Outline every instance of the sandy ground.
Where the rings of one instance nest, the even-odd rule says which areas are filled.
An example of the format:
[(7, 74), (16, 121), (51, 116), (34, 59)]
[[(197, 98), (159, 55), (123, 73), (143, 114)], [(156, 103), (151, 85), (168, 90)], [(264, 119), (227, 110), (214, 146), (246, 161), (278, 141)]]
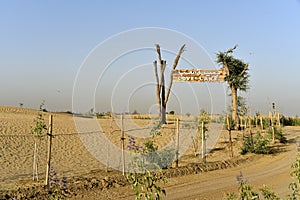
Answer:
[[(283, 197), (288, 193), (288, 183), (292, 182), (289, 175), (291, 163), (295, 160), (297, 150), (296, 143), (291, 143), (287, 146), (283, 147), (286, 151), (275, 155), (259, 156), (255, 160), (234, 168), (227, 169), (169, 179), (166, 186), (167, 192), (167, 199), (221, 199), (226, 191), (236, 191), (237, 185), (236, 176), (242, 171), (244, 175), (252, 185), (259, 188), (262, 184), (266, 184), (276, 191)], [(39, 111), (24, 108), (6, 107), (0, 107), (0, 164), (1, 168), (0, 175), (0, 190), (12, 189), (37, 184), (43, 184), (45, 176), (47, 140), (45, 139), (37, 143), (39, 148), (38, 165), (39, 181), (32, 181), (34, 138), (30, 132), (34, 125), (33, 120), (37, 115)], [(104, 170), (107, 168), (100, 162), (87, 150), (83, 144), (82, 135), (78, 134), (74, 122), (73, 116), (66, 113), (43, 113), (46, 123), (48, 123), (48, 116), (52, 114), (54, 119), (53, 128), (53, 132), (56, 136), (53, 139), (53, 149), (51, 165), (54, 166), (59, 176), (83, 176), (94, 171)], [(131, 187), (127, 186), (126, 187), (116, 188), (101, 191), (99, 190), (83, 191), (76, 197), (72, 197), (72, 199), (134, 199)], [(230, 154), (226, 132), (222, 132), (216, 145), (213, 152), (207, 158), (208, 161), (215, 161), (226, 160), (230, 158)], [(117, 146), (121, 145), (120, 139), (121, 133), (117, 121), (113, 122), (109, 119), (100, 119), (98, 121), (109, 140)], [(158, 146), (163, 146), (174, 140), (175, 128), (175, 124), (171, 123), (164, 128), (163, 138), (156, 139)], [(189, 163), (196, 163), (202, 161), (197, 157), (193, 156), (193, 147), (188, 147), (186, 154), (181, 157), (180, 165), (185, 165)], [(242, 136), (242, 132), (233, 132), (234, 156), (239, 156), (240, 141)], [(287, 127), (283, 129), (289, 139), (297, 139), (300, 132), (300, 127)], [(148, 131), (149, 120), (134, 120), (140, 127), (145, 128), (146, 133)], [(135, 130), (130, 127), (125, 127), (128, 133)], [(91, 141), (97, 137), (92, 134), (90, 137)], [(142, 140), (137, 140), (137, 143), (142, 143)]]
[[(264, 185), (266, 185), (278, 195), (282, 198), (286, 198), (290, 191), (288, 188), (290, 182), (297, 181), (290, 177), (291, 165), (295, 160), (298, 150), (298, 143), (300, 140), (300, 127), (286, 127), (284, 130), (290, 140), (295, 140), (295, 141), (281, 148), (284, 151), (274, 155), (255, 155), (255, 157), (248, 162), (246, 162), (239, 166), (222, 170), (211, 171), (209, 172), (173, 178), (169, 179), (167, 184), (163, 186), (167, 192), (167, 196), (163, 199), (178, 200), (184, 199), (199, 200), (223, 199), (227, 193), (232, 192), (238, 193), (238, 185), (236, 177), (242, 172), (243, 175), (247, 182), (253, 186), (254, 190), (258, 191)], [(114, 188), (102, 191), (90, 191), (80, 194), (76, 199), (118, 199), (131, 200), (136, 199), (130, 186), (120, 188)]]

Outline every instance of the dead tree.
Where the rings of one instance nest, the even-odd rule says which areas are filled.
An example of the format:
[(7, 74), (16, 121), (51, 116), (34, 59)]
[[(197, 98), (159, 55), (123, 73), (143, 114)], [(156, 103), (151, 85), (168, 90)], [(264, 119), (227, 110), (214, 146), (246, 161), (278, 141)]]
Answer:
[[(166, 124), (166, 110), (167, 104), (171, 90), (171, 89), (173, 82), (173, 72), (176, 68), (182, 53), (184, 52), (185, 48), (185, 44), (181, 47), (174, 61), (171, 73), (170, 74), (170, 80), (168, 88), (166, 93), (165, 81), (165, 77), (164, 73), (166, 68), (166, 60), (162, 60), (160, 47), (157, 43), (156, 46), (156, 50), (158, 54), (158, 62), (155, 60), (154, 63), (154, 69), (156, 80), (156, 92), (158, 107), (158, 113), (162, 124)], [(160, 66), (160, 73), (158, 73), (158, 69), (157, 62)]]

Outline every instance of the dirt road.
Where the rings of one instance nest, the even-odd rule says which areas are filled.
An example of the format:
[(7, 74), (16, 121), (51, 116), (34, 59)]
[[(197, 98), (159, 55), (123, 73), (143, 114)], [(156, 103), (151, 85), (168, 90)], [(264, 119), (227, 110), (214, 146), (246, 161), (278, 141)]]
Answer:
[(264, 184), (268, 185), (272, 190), (276, 191), (279, 196), (284, 197), (288, 194), (288, 186), (292, 179), (289, 175), (291, 170), (290, 165), (295, 159), (296, 155), (296, 151), (292, 150), (276, 156), (265, 156), (254, 163), (249, 164), (246, 166), (242, 166), (234, 168), (223, 170), (214, 171), (202, 174), (184, 177), (178, 181), (176, 185), (167, 188), (167, 199), (222, 199), (226, 192), (237, 192), (237, 182), (236, 177), (241, 172), (251, 185), (255, 186), (256, 189), (260, 187)]
[[(288, 186), (293, 180), (290, 176), (291, 169), (290, 166), (295, 160), (297, 153), (297, 145), (300, 140), (298, 136), (300, 132), (300, 128), (286, 128), (285, 132), (290, 140), (294, 138), (294, 142), (286, 146), (284, 152), (274, 155), (269, 155), (261, 156), (253, 162), (249, 162), (240, 166), (223, 170), (219, 170), (195, 175), (191, 175), (178, 178), (169, 179), (166, 187), (167, 195), (164, 199), (173, 200), (180, 199), (202, 199), (222, 199), (225, 195), (226, 192), (237, 192), (237, 183), (236, 176), (242, 172), (245, 179), (257, 190), (265, 184), (282, 198), (286, 197), (289, 192)], [(90, 192), (80, 197), (81, 198), (109, 199), (134, 199), (133, 193), (130, 187), (123, 187), (119, 188), (115, 188), (100, 192)]]

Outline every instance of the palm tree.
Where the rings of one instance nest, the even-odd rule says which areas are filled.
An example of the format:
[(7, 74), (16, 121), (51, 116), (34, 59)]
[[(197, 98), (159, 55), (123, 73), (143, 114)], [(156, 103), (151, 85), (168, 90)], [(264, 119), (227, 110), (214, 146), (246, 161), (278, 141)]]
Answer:
[(248, 68), (248, 64), (239, 59), (233, 57), (232, 54), (235, 49), (236, 49), (237, 45), (234, 46), (234, 47), (224, 52), (220, 52), (220, 50), (217, 54), (217, 58), (216, 62), (221, 65), (222, 65), (226, 73), (225, 81), (228, 83), (228, 87), (229, 87), (231, 91), (232, 103), (232, 112), (231, 114), (232, 120), (235, 124), (235, 128), (238, 128), (239, 120), (237, 110), (237, 102), (238, 90), (243, 91), (247, 91), (248, 87), (249, 79)]

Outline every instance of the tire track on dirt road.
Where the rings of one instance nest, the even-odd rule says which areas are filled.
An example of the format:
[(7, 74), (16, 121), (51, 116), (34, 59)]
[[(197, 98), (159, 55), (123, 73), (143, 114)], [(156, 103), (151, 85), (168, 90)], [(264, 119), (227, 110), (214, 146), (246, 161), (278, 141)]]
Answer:
[[(237, 183), (236, 176), (242, 172), (245, 179), (247, 179), (250, 184), (254, 186), (255, 190), (261, 187), (265, 184), (277, 193), (281, 198), (286, 197), (289, 192), (288, 186), (293, 180), (290, 176), (291, 169), (290, 166), (295, 160), (297, 153), (297, 145), (294, 143), (287, 145), (285, 152), (275, 155), (262, 156), (257, 160), (252, 163), (233, 168), (222, 170), (213, 171), (197, 175), (193, 175), (181, 178), (176, 185), (166, 188), (167, 193), (166, 200), (187, 199), (222, 199), (226, 192), (237, 192), (238, 185)], [(300, 138), (294, 135), (288, 135), (289, 139), (296, 139), (297, 144)], [(299, 135), (299, 130), (297, 132)]]
[[(168, 183), (161, 186), (167, 190), (167, 196), (162, 198), (168, 200), (206, 200), (223, 199), (226, 192), (238, 192), (238, 184), (236, 178), (242, 171), (244, 177), (253, 187), (256, 192), (257, 190), (265, 184), (282, 198), (286, 197), (289, 192), (288, 186), (293, 180), (290, 176), (291, 169), (290, 167), (296, 158), (298, 145), (300, 140), (300, 127), (289, 127), (284, 128), (284, 132), (290, 142), (284, 147), (285, 151), (272, 155), (255, 155), (255, 159), (243, 163), (239, 166), (218, 170), (168, 179)], [(124, 186), (126, 187), (112, 188), (107, 190), (88, 192), (84, 196), (80, 196), (77, 199), (95, 199), (111, 199), (134, 200), (135, 198), (134, 193), (130, 186)]]

